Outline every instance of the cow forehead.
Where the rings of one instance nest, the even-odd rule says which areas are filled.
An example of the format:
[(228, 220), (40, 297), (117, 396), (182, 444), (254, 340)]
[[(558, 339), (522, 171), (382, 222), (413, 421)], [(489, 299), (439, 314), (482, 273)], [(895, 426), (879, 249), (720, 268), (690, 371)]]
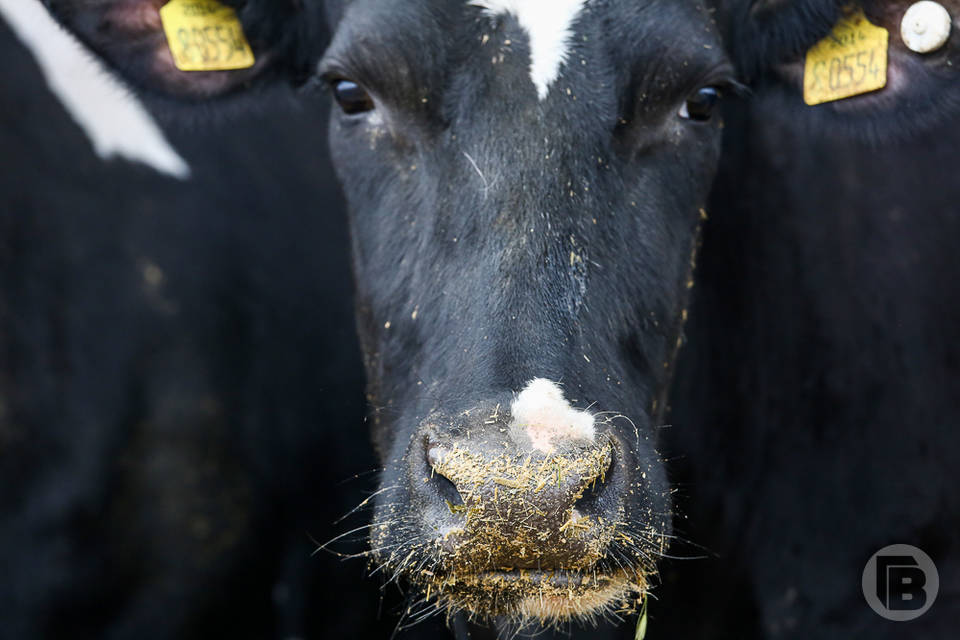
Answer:
[(437, 95), (458, 74), (489, 74), (485, 87), (510, 86), (509, 101), (524, 99), (518, 80), (535, 89), (535, 97), (542, 103), (561, 80), (610, 91), (641, 79), (665, 86), (680, 84), (706, 67), (720, 67), (725, 57), (711, 14), (700, 0), (410, 0), (401, 4), (393, 0), (353, 0), (344, 11), (325, 61), (336, 61), (340, 71), (365, 84), (377, 94), (425, 91)]
[(492, 14), (512, 14), (527, 33), (529, 41), (530, 55), (530, 75), (541, 100), (545, 98), (551, 85), (559, 75), (561, 66), (566, 60), (568, 55), (573, 23), (588, 0), (470, 0), (469, 4), (483, 8)]

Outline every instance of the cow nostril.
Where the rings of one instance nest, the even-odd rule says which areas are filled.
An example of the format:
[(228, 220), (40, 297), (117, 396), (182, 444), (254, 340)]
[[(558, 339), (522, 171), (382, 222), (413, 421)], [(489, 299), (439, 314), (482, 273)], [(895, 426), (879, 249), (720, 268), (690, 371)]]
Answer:
[(574, 508), (583, 516), (596, 515), (603, 511), (602, 501), (603, 501), (613, 473), (615, 462), (613, 456), (611, 455), (608, 466), (597, 474), (586, 487), (582, 495), (578, 498), (574, 504)]
[(430, 469), (430, 474), (428, 478), (428, 483), (435, 491), (440, 500), (446, 503), (452, 512), (457, 512), (455, 508), (464, 504), (463, 499), (452, 480), (439, 471), (437, 468), (446, 452), (442, 447), (435, 445), (428, 445), (426, 455), (427, 463)]
[(605, 484), (597, 477), (586, 489), (581, 497), (575, 502), (574, 507), (577, 510), (584, 516), (596, 513), (600, 510), (599, 504), (600, 500), (600, 496), (603, 491)]
[(437, 492), (438, 496), (445, 502), (452, 512), (456, 512), (455, 507), (465, 504), (463, 499), (453, 482), (445, 476), (439, 473), (434, 471), (431, 477), (430, 482)]

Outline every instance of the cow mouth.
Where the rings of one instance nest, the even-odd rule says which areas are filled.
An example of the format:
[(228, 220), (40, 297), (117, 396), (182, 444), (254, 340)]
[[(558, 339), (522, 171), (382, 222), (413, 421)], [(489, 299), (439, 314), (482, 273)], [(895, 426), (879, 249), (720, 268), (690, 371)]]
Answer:
[(503, 570), (483, 572), (469, 577), (475, 577), (477, 582), (487, 584), (508, 586), (517, 585), (527, 585), (537, 587), (547, 587), (561, 589), (579, 589), (598, 584), (609, 582), (614, 576), (561, 569), (554, 570), (507, 569)]
[(488, 619), (502, 617), (522, 623), (535, 621), (544, 626), (553, 626), (572, 620), (590, 621), (607, 614), (625, 615), (634, 611), (646, 590), (646, 579), (641, 575), (629, 574), (625, 572), (605, 573), (591, 571), (506, 569), (469, 574), (452, 574), (445, 576), (435, 576), (428, 583), (428, 599), (431, 591), (453, 612), (462, 611), (472, 618)]

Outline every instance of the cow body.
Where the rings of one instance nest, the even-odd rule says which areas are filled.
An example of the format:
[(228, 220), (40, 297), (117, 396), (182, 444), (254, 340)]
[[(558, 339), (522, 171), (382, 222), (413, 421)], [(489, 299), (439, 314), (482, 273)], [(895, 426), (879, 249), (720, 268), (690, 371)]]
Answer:
[[(665, 572), (663, 598), (678, 604), (657, 623), (684, 637), (897, 637), (906, 628), (922, 637), (950, 638), (956, 613), (957, 555), (952, 535), (959, 512), (953, 472), (960, 458), (960, 445), (951, 427), (957, 413), (955, 335), (958, 309), (948, 289), (959, 264), (950, 241), (956, 229), (958, 189), (946, 169), (958, 146), (955, 79), (947, 71), (957, 63), (957, 3), (943, 3), (955, 20), (948, 44), (930, 55), (903, 49), (897, 22), (908, 3), (867, 3), (868, 18), (890, 30), (890, 89), (815, 108), (802, 106), (796, 80), (798, 60), (753, 77), (753, 98), (731, 104), (726, 114), (725, 148), (711, 204), (688, 335), (690, 348), (682, 354), (673, 402), (673, 428), (665, 432), (674, 478), (683, 489), (678, 500), (678, 537), (693, 543), (677, 555), (707, 556), (695, 562), (673, 562)], [(867, 607), (859, 577), (871, 556), (885, 546), (900, 543), (915, 545), (930, 555), (940, 571), (941, 591), (931, 610), (910, 623), (890, 623)], [(775, 51), (775, 35), (753, 43)]]
[[(130, 155), (104, 151), (42, 72), (39, 54), (0, 18), (0, 86), (0, 396), (0, 638), (110, 638), (289, 637), (345, 627), (383, 636), (390, 627), (376, 623), (376, 586), (360, 582), (361, 569), (324, 554), (311, 560), (312, 537), (332, 537), (331, 523), (358, 502), (356, 482), (338, 490), (339, 482), (375, 464), (367, 451), (346, 261), (346, 231), (324, 154), (325, 130), (315, 114), (295, 109), (284, 91), (260, 95), (259, 111), (185, 129), (156, 119), (165, 104), (142, 110), (190, 172), (169, 172), (133, 147)], [(118, 93), (95, 94), (87, 107), (113, 114), (127, 112), (129, 87)], [(338, 616), (344, 604), (327, 596), (333, 582), (340, 598), (357, 601), (356, 618)], [(113, 131), (134, 138), (133, 130), (114, 120)], [(72, 57), (52, 62), (69, 67), (78, 61)]]
[[(951, 638), (957, 614), (958, 557), (955, 533), (960, 504), (956, 486), (960, 449), (954, 426), (958, 415), (957, 332), (960, 310), (951, 291), (960, 266), (953, 242), (958, 232), (960, 192), (948, 169), (960, 143), (955, 122), (905, 142), (889, 141), (881, 147), (841, 137), (828, 128), (819, 134), (802, 133), (817, 114), (798, 105), (786, 106), (771, 86), (732, 110), (726, 121), (731, 136), (706, 227), (701, 265), (673, 402), (673, 428), (667, 432), (675, 479), (685, 487), (677, 508), (685, 515), (678, 535), (705, 548), (687, 547), (681, 555), (708, 555), (702, 561), (673, 563), (666, 573), (663, 597), (662, 625), (688, 638), (894, 638), (908, 632), (924, 638)], [(918, 619), (904, 624), (886, 621), (866, 606), (859, 578), (871, 554), (895, 542), (911, 544), (930, 554), (940, 573), (940, 594), (931, 609)]]

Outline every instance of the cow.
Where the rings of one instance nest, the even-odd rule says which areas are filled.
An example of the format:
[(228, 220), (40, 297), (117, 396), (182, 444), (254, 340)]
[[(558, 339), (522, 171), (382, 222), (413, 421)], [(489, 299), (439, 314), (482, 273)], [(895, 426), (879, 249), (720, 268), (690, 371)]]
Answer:
[[(411, 588), (402, 623), (447, 616), (458, 635), (486, 633), (468, 623), (492, 624), (503, 635), (519, 629), (566, 627), (611, 618), (602, 634), (634, 633), (617, 619), (648, 605), (657, 567), (677, 537), (702, 540), (725, 554), (737, 532), (710, 520), (737, 486), (740, 501), (755, 493), (778, 505), (778, 489), (798, 476), (745, 475), (741, 485), (701, 485), (715, 478), (711, 455), (724, 448), (731, 466), (738, 452), (718, 431), (710, 408), (729, 401), (722, 383), (696, 385), (702, 376), (776, 365), (775, 354), (724, 345), (724, 299), (711, 298), (709, 286), (729, 271), (731, 251), (719, 248), (690, 330), (708, 358), (672, 397), (679, 419), (667, 418), (667, 395), (688, 313), (704, 206), (718, 167), (727, 165), (713, 203), (721, 210), (741, 213), (735, 168), (750, 127), (737, 119), (776, 111), (788, 149), (757, 146), (761, 152), (830, 154), (830, 142), (842, 140), (861, 158), (869, 145), (933, 136), (956, 117), (956, 33), (944, 47), (921, 55), (897, 35), (908, 3), (894, 0), (854, 3), (890, 35), (884, 89), (798, 112), (804, 55), (844, 17), (847, 3), (833, 0), (774, 1), (383, 0), (328, 2), (332, 39), (317, 69), (337, 105), (330, 116), (332, 154), (350, 209), (358, 327), (372, 409), (374, 445), (384, 466), (369, 529), (374, 572)], [(817, 597), (789, 591), (793, 583), (777, 575), (777, 509), (747, 512), (769, 518), (748, 539), (769, 554), (751, 558), (749, 545), (725, 563), (684, 565), (719, 567), (698, 585), (696, 568), (652, 604), (652, 633), (771, 637), (797, 633), (798, 602)], [(238, 2), (255, 51), (267, 56), (258, 71), (193, 76), (193, 85), (174, 72), (155, 24), (147, 46), (132, 50), (117, 33), (63, 13), (63, 20), (109, 59), (186, 102), (220, 96), (229, 102), (248, 87), (264, 87), (277, 73), (309, 67), (311, 46), (302, 44), (318, 3)], [(720, 98), (743, 91), (743, 82), (762, 92), (764, 108), (735, 107), (726, 113), (734, 127), (722, 159)], [(753, 444), (760, 427), (749, 415), (754, 389), (735, 386), (747, 407), (736, 404), (722, 425), (733, 425)], [(683, 488), (704, 503), (676, 499), (663, 447), (673, 456), (689, 451), (690, 463), (673, 463), (697, 484)], [(778, 415), (779, 385), (760, 398), (772, 405), (760, 418)], [(784, 593), (751, 597), (738, 588), (785, 587)], [(829, 624), (843, 613), (822, 605), (813, 620)], [(792, 309), (787, 279), (776, 289), (782, 307)], [(762, 174), (764, 155), (738, 166)], [(679, 423), (677, 440), (663, 438), (668, 420)], [(847, 407), (862, 407), (864, 399), (851, 389)], [(943, 2), (949, 16), (960, 11), (955, 2)], [(712, 613), (699, 628), (696, 611)], [(793, 186), (790, 171), (774, 176)]]
[(635, 608), (672, 536), (670, 487), (655, 440), (690, 289), (697, 229), (720, 151), (720, 120), (711, 116), (719, 93), (734, 85), (734, 71), (708, 9), (696, 3), (637, 3), (363, 2), (333, 12), (337, 27), (319, 68), (340, 108), (331, 119), (331, 148), (351, 212), (359, 331), (374, 417), (374, 445), (385, 464), (370, 535), (375, 567), (416, 589), (409, 615), (414, 619), (437, 612), (522, 626), (531, 621), (548, 627), (615, 616)]
[[(362, 372), (353, 326), (345, 219), (328, 162), (322, 101), (312, 99), (299, 107), (286, 82), (260, 88), (214, 110), (162, 92), (130, 89), (136, 80), (60, 28), (37, 0), (2, 0), (0, 9), (0, 338), (0, 638), (14, 640), (57, 638), (263, 638), (322, 637), (325, 632), (388, 636), (392, 623), (377, 620), (377, 585), (362, 580), (363, 569), (323, 553), (311, 558), (315, 543), (335, 535), (333, 522), (357, 503), (366, 481), (343, 482), (376, 466), (363, 427)], [(339, 598), (353, 602), (348, 617)]]
[[(889, 16), (873, 14), (873, 22), (889, 28), (892, 66), (887, 89), (827, 105), (805, 106), (797, 80), (796, 62), (749, 81), (753, 95), (725, 103), (725, 147), (710, 204), (692, 303), (672, 401), (671, 429), (664, 430), (664, 454), (671, 459), (671, 477), (682, 490), (676, 498), (677, 534), (697, 545), (675, 546), (673, 554), (703, 559), (664, 563), (653, 629), (664, 628), (682, 638), (838, 638), (955, 637), (960, 571), (956, 534), (960, 503), (956, 482), (960, 445), (954, 426), (960, 413), (957, 370), (960, 311), (952, 291), (960, 266), (952, 241), (958, 234), (960, 186), (950, 175), (960, 142), (957, 77), (960, 4), (943, 2), (954, 22), (944, 48), (924, 54), (905, 49), (897, 21), (911, 3), (889, 3)], [(888, 622), (866, 605), (861, 576), (873, 553), (902, 542), (919, 548), (931, 557), (939, 571), (939, 595), (924, 615), (909, 622)]]
[[(787, 484), (803, 493), (803, 469), (817, 449), (770, 470), (738, 460), (762, 432), (784, 440), (770, 447), (788, 457), (793, 439), (778, 432), (809, 423), (775, 417), (794, 408), (776, 403), (827, 361), (809, 355), (803, 332), (743, 323), (733, 335), (776, 335), (773, 344), (811, 356), (806, 368), (763, 379), (760, 394), (725, 372), (767, 370), (785, 364), (759, 342), (742, 355), (712, 313), (743, 286), (735, 277), (704, 294), (696, 337), (707, 356), (673, 399), (685, 429), (671, 444), (671, 456), (698, 455), (677, 468), (696, 482), (689, 492), (720, 475), (711, 456), (722, 450), (731, 470), (759, 469), (730, 485), (721, 480), (680, 506), (702, 529), (673, 528), (677, 505), (657, 437), (666, 420), (665, 396), (681, 342), (707, 192), (720, 160), (719, 96), (736, 94), (742, 80), (764, 93), (754, 118), (779, 108), (777, 135), (744, 165), (736, 162), (748, 128), (733, 129), (717, 215), (738, 211), (740, 174), (794, 153), (807, 181), (794, 187), (791, 159), (772, 184), (817, 193), (818, 159), (847, 144), (829, 165), (849, 181), (857, 174), (840, 163), (870, 156), (870, 145), (913, 139), (948, 126), (957, 113), (956, 35), (932, 54), (913, 51), (899, 33), (907, 2), (863, 2), (864, 17), (890, 34), (884, 90), (811, 108), (803, 105), (804, 55), (844, 17), (846, 2), (651, 2), (417, 1), (398, 4), (358, 0), (332, 9), (333, 39), (319, 67), (341, 111), (332, 114), (331, 148), (351, 212), (359, 329), (374, 417), (374, 442), (385, 465), (370, 534), (375, 570), (412, 585), (410, 620), (446, 614), (462, 636), (466, 620), (495, 625), (501, 633), (615, 618), (644, 605), (657, 563), (675, 537), (702, 541), (708, 553), (739, 551), (726, 562), (698, 565), (653, 607), (664, 609), (662, 633), (688, 628), (710, 638), (729, 633), (730, 637), (810, 636), (832, 622), (837, 637), (850, 633), (849, 620), (890, 633), (892, 627), (862, 604), (858, 573), (870, 555), (860, 546), (829, 572), (828, 593), (814, 608), (817, 575), (783, 575), (776, 550), (812, 531), (777, 537), (776, 526), (790, 528)], [(745, 308), (770, 304), (769, 317), (796, 322), (792, 252), (771, 262), (781, 270)], [(761, 495), (764, 513), (734, 511), (728, 518), (767, 518), (742, 547), (730, 541), (742, 528), (709, 528), (734, 486), (741, 505)], [(825, 202), (812, 204), (812, 195), (792, 206), (812, 208), (791, 246), (818, 240)], [(851, 420), (871, 398), (867, 390), (836, 381), (834, 393)], [(732, 269), (730, 245), (717, 249), (708, 282), (723, 281)], [(667, 598), (676, 591), (713, 614), (706, 621)], [(931, 506), (955, 502), (941, 480), (930, 493)], [(827, 475), (807, 505), (812, 510), (840, 475)], [(947, 637), (947, 615), (926, 620), (933, 637)], [(778, 203), (763, 216), (792, 211), (782, 193), (760, 201)], [(735, 421), (742, 447), (727, 444), (721, 427)], [(811, 563), (818, 546), (797, 544), (789, 551)], [(857, 331), (850, 323), (834, 325), (840, 345)], [(759, 595), (727, 588), (726, 576), (741, 579)], [(902, 427), (903, 411), (884, 418), (888, 433)], [(939, 424), (916, 443), (946, 441)], [(896, 396), (919, 408), (925, 397), (920, 390)], [(931, 382), (938, 369), (923, 366), (916, 383)], [(736, 216), (728, 233), (745, 254)], [(956, 396), (948, 383), (936, 392), (943, 403)], [(856, 544), (879, 543), (891, 533), (877, 532)], [(804, 265), (831, 254), (813, 247)], [(733, 404), (722, 422), (710, 411)], [(952, 17), (960, 14), (957, 3), (943, 3)], [(867, 210), (879, 200), (872, 196), (855, 210)], [(764, 230), (762, 250), (776, 251)], [(758, 192), (774, 193), (760, 178)], [(766, 555), (748, 557), (762, 543)], [(819, 283), (832, 275), (821, 266)]]

